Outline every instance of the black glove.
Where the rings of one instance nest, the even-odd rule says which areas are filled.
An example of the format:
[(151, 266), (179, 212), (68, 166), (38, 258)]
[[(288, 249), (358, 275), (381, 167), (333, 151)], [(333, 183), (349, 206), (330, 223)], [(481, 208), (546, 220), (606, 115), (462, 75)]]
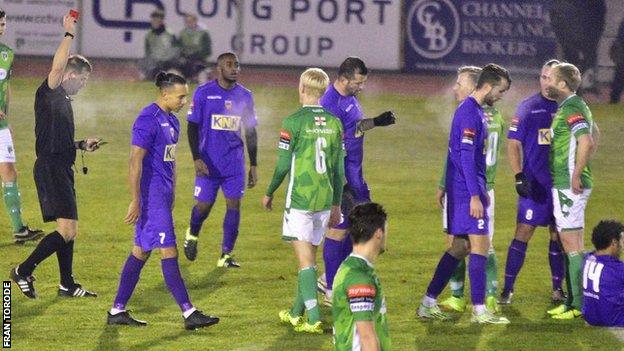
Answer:
[(516, 190), (519, 195), (523, 197), (529, 197), (531, 193), (531, 185), (526, 176), (523, 172), (522, 172), (515, 174), (515, 184)]
[(374, 125), (377, 126), (386, 126), (391, 125), (396, 123), (396, 118), (394, 115), (392, 111), (386, 111), (381, 114), (373, 119)]

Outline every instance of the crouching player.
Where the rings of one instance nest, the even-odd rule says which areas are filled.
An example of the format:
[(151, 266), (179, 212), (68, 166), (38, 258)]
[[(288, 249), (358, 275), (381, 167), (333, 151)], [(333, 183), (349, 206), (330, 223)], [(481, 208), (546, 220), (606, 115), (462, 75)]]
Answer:
[(621, 254), (624, 243), (624, 225), (617, 221), (601, 221), (593, 230), (592, 242), (597, 250), (587, 256), (583, 271), (583, 292), (584, 298), (583, 311), (584, 319), (592, 326), (624, 327), (624, 263), (620, 259)]
[(160, 249), (162, 271), (167, 287), (182, 310), (186, 330), (210, 326), (219, 322), (219, 318), (205, 315), (191, 304), (179, 267), (172, 213), (175, 197), (175, 153), (179, 135), (179, 121), (172, 112), (178, 112), (185, 104), (189, 91), (185, 79), (175, 74), (161, 72), (157, 75), (156, 84), (160, 90), (160, 95), (156, 101), (145, 108), (135, 121), (132, 132), (132, 147), (130, 159), (129, 182), (133, 199), (129, 206), (125, 222), (129, 224), (135, 224), (135, 241), (134, 246), (122, 270), (117, 294), (113, 306), (109, 312), (107, 323), (112, 324), (143, 326), (146, 322), (134, 319), (125, 308), (138, 282), (143, 267), (153, 249)]
[(350, 238), (353, 242), (353, 250), (349, 257), (341, 264), (334, 281), (334, 290), (332, 308), (334, 323), (334, 341), (336, 350), (390, 350), (390, 340), (386, 316), (386, 303), (379, 280), (374, 271), (373, 264), (380, 254), (385, 251), (387, 235), (386, 219), (387, 215), (381, 205), (374, 203), (367, 203), (355, 207), (350, 213), (349, 217), (350, 229)]
[[(262, 201), (265, 208), (271, 211), (273, 195), (287, 174), (291, 173), (286, 199), (283, 226), (283, 240), (291, 242), (299, 263), (297, 296), (291, 309), (280, 311), (279, 316), (282, 322), (292, 325), (296, 332), (323, 333), (316, 288), (317, 271), (316, 264), (316, 253), (327, 227), (338, 224), (340, 220), (340, 207), (343, 187), (344, 167), (344, 153), (342, 143), (342, 126), (340, 121), (319, 105), (319, 100), (329, 83), (329, 78), (325, 72), (317, 68), (310, 68), (300, 76), (299, 95), (302, 107), (283, 121), (280, 133), (279, 150), (279, 157), (272, 180)], [(307, 320), (302, 317), (306, 312)]]

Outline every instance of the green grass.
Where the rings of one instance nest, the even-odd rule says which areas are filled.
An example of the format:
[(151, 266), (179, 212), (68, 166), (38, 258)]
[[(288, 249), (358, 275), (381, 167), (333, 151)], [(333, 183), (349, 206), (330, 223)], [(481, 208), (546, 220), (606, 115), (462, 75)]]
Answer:
[[(104, 319), (116, 292), (120, 270), (133, 242), (133, 228), (122, 223), (129, 201), (126, 175), (131, 123), (139, 110), (155, 98), (155, 88), (150, 83), (92, 82), (74, 101), (77, 138), (88, 136), (102, 137), (111, 142), (96, 153), (85, 157), (90, 170), (88, 175), (76, 174), (80, 223), (74, 261), (74, 274), (86, 287), (99, 293), (98, 299), (70, 300), (56, 298), (58, 271), (54, 256), (40, 265), (36, 271), (39, 300), (27, 300), (13, 286), (13, 348), (19, 350), (194, 350), (331, 350), (331, 332), (321, 336), (298, 335), (278, 323), (277, 312), (291, 304), (296, 280), (296, 262), (291, 248), (281, 241), (281, 211), (284, 186), (276, 196), (275, 210), (270, 214), (261, 210), (260, 199), (270, 179), (276, 158), (277, 129), (282, 119), (297, 107), (296, 89), (250, 86), (255, 94), (260, 123), (259, 186), (248, 191), (243, 202), (241, 232), (235, 253), (244, 268), (228, 271), (216, 269), (225, 204), (221, 195), (202, 233), (198, 260), (192, 264), (181, 258), (181, 268), (195, 306), (222, 318), (216, 327), (194, 332), (183, 331), (181, 313), (163, 284), (157, 253), (147, 264), (129, 306), (139, 318), (149, 320), (150, 326), (142, 329), (107, 327)], [(388, 251), (378, 260), (377, 269), (386, 293), (392, 341), (395, 350), (505, 350), (615, 350), (623, 347), (609, 331), (587, 327), (582, 320), (555, 323), (544, 315), (549, 306), (550, 282), (547, 256), (548, 232), (539, 229), (530, 245), (524, 268), (517, 282), (514, 305), (504, 311), (512, 323), (509, 327), (471, 325), (468, 313), (452, 323), (424, 323), (416, 319), (414, 313), (444, 247), (439, 210), (434, 205), (434, 191), (442, 167), (452, 104), (447, 98), (427, 99), (404, 95), (366, 93), (363, 97), (364, 109), (372, 115), (392, 107), (400, 118), (396, 126), (369, 132), (366, 140), (365, 173), (375, 200), (385, 205), (390, 215)], [(621, 109), (604, 104), (591, 106), (604, 134), (593, 167), (597, 185), (588, 204), (586, 223), (591, 226), (604, 217), (621, 217), (624, 173)], [(33, 226), (52, 231), (54, 224), (42, 225), (32, 177), (34, 157), (33, 99), (39, 80), (16, 79), (13, 85), (13, 99), (10, 118), (14, 130), (25, 219)], [(499, 276), (502, 281), (506, 251), (514, 229), (516, 197), (505, 155), (501, 156), (497, 186), (495, 243), (499, 259)], [(181, 141), (178, 151), (178, 193), (174, 215), (179, 243), (188, 221), (192, 200), (193, 171), (183, 120)], [(13, 246), (7, 216), (0, 215), (5, 225), (0, 239), (1, 271), (6, 273), (30, 253), (34, 245)], [(509, 122), (516, 99), (501, 103), (505, 118)], [(324, 318), (329, 322), (331, 312), (323, 307)]]

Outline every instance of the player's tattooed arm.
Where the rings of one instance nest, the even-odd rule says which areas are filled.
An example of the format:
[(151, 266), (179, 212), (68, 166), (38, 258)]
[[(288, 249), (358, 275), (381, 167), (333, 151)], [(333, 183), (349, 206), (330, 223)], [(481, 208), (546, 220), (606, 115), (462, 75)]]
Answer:
[(581, 175), (587, 164), (589, 160), (591, 152), (594, 147), (594, 143), (591, 136), (588, 134), (583, 134), (577, 137), (578, 146), (577, 147), (577, 157), (576, 162), (572, 176), (572, 191), (577, 194), (579, 194), (583, 191), (581, 179)]

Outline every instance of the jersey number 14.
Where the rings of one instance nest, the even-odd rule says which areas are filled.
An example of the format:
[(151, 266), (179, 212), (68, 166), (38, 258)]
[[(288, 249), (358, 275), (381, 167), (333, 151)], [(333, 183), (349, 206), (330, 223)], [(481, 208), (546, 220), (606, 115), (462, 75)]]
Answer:
[(592, 282), (592, 290), (596, 293), (600, 292), (599, 284), (602, 271), (604, 267), (604, 264), (593, 261), (588, 260), (584, 266), (583, 277), (583, 288), (586, 289), (588, 288), (588, 281), (591, 280)]

